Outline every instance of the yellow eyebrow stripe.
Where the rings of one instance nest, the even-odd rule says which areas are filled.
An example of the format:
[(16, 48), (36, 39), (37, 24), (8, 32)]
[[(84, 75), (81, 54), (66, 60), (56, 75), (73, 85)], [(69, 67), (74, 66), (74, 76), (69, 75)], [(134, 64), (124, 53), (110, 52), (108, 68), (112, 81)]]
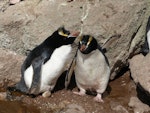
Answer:
[(93, 39), (93, 37), (91, 35), (88, 41), (87, 45), (89, 45)]
[(59, 35), (66, 37), (68, 37), (68, 34), (64, 34), (63, 31), (59, 31), (59, 33), (58, 31)]

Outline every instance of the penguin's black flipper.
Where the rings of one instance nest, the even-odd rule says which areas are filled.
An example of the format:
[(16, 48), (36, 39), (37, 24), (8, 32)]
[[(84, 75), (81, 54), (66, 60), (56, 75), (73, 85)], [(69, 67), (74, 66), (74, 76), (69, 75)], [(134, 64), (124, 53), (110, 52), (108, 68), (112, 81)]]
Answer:
[(24, 76), (24, 71), (26, 67), (24, 66), (25, 64), (24, 62), (21, 68), (21, 76), (22, 74), (21, 79), (19, 82), (20, 83), (17, 83), (14, 87), (15, 92), (16, 91), (20, 91), (24, 93), (28, 93), (28, 88), (25, 83)]
[(105, 54), (106, 53), (106, 49), (101, 47), (98, 43), (97, 46), (97, 47), (99, 50), (104, 56), (107, 64), (109, 65), (109, 62)]
[(148, 54), (149, 52), (149, 48), (150, 50), (149, 45), (148, 39), (149, 37), (150, 38), (149, 36), (148, 38), (148, 31), (149, 33), (150, 31), (150, 16), (149, 16), (146, 28), (145, 39), (145, 41), (141, 49), (141, 52), (144, 56)]
[(73, 75), (74, 68), (76, 64), (76, 60), (78, 49), (77, 49), (74, 57), (70, 65), (68, 70), (67, 71), (65, 81), (65, 89), (67, 89), (69, 85), (71, 79), (72, 73)]
[(40, 82), (41, 76), (41, 68), (44, 61), (45, 60), (40, 57), (39, 57), (37, 58), (32, 62), (33, 70), (34, 71), (33, 74), (34, 72), (32, 82), (29, 92), (29, 93), (34, 94), (36, 94), (36, 91), (38, 94)]
[(32, 82), (31, 87), (29, 93), (34, 94), (38, 94), (39, 93), (40, 83), (41, 77), (41, 73), (42, 65), (47, 62), (50, 58), (51, 54), (49, 53), (51, 53), (49, 49), (47, 49), (43, 51), (42, 55), (33, 60), (32, 63), (33, 68), (34, 72), (32, 73), (34, 73)]
[(146, 41), (145, 41), (141, 49), (141, 52), (145, 57), (149, 52), (148, 42)]

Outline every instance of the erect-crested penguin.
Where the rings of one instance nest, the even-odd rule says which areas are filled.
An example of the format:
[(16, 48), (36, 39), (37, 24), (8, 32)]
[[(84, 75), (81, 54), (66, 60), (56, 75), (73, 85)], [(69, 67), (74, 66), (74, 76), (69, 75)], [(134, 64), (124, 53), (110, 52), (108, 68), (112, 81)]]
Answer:
[(96, 91), (97, 93), (96, 97), (94, 97), (94, 100), (98, 102), (103, 102), (102, 95), (106, 89), (107, 87), (110, 75), (110, 69), (109, 65), (108, 60), (104, 54), (101, 48), (94, 37), (89, 35), (83, 35), (82, 37), (81, 35), (81, 40), (80, 40), (78, 49), (77, 53), (75, 71), (75, 76), (77, 87), (78, 87), (80, 91), (78, 92), (73, 92), (76, 94), (81, 95), (85, 95), (87, 90)]
[(29, 54), (25, 60), (21, 68), (21, 78), (20, 82), (16, 84), (15, 88), (20, 91), (28, 94), (32, 94), (37, 95), (41, 93), (42, 93), (42, 96), (46, 97), (50, 96), (51, 92), (55, 86), (57, 80), (66, 68), (66, 64), (67, 64), (71, 57), (72, 48), (71, 44), (73, 43), (75, 39), (79, 34), (79, 32), (71, 32), (67, 30), (63, 27), (60, 27), (50, 36), (42, 43), (33, 49)]

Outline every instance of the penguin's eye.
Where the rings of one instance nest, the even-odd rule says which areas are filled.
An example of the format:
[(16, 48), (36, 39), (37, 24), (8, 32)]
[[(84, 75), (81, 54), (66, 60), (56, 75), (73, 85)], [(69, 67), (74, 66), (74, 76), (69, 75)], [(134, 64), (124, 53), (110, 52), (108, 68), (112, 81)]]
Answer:
[(68, 37), (68, 34), (65, 34), (62, 30), (58, 32), (58, 34), (64, 37)]

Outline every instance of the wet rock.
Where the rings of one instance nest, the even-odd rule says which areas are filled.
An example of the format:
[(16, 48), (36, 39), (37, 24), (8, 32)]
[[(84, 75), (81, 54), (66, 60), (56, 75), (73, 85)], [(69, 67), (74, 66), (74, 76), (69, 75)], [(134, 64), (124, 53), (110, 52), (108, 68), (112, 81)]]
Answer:
[(5, 3), (0, 10), (0, 45), (1, 48), (6, 48), (14, 51), (18, 53), (25, 54), (27, 50), (31, 50), (49, 36), (54, 31), (60, 26), (64, 24), (67, 29), (74, 30), (78, 30), (84, 34), (91, 34), (97, 38), (100, 44), (107, 49), (106, 55), (109, 60), (112, 72), (111, 79), (114, 79), (116, 75), (123, 67), (127, 65), (127, 59), (136, 52), (140, 52), (138, 48), (142, 45), (142, 40), (144, 40), (144, 35), (145, 31), (146, 21), (148, 17), (149, 6), (150, 2), (141, 0), (129, 0), (125, 1), (115, 0), (106, 0), (108, 1), (100, 0), (75, 0), (70, 2), (61, 0), (26, 0), (15, 5), (9, 6)]
[(150, 66), (149, 68), (150, 60), (150, 54), (147, 54), (145, 57), (141, 54), (135, 56), (128, 62), (130, 62), (130, 66), (129, 66), (131, 73), (131, 75), (134, 81), (137, 85), (137, 94), (140, 100), (149, 105), (150, 105)]
[(128, 105), (132, 108), (134, 109), (134, 113), (149, 113), (150, 111), (150, 107), (148, 105), (144, 104), (136, 97), (132, 97), (131, 96), (130, 101)]

